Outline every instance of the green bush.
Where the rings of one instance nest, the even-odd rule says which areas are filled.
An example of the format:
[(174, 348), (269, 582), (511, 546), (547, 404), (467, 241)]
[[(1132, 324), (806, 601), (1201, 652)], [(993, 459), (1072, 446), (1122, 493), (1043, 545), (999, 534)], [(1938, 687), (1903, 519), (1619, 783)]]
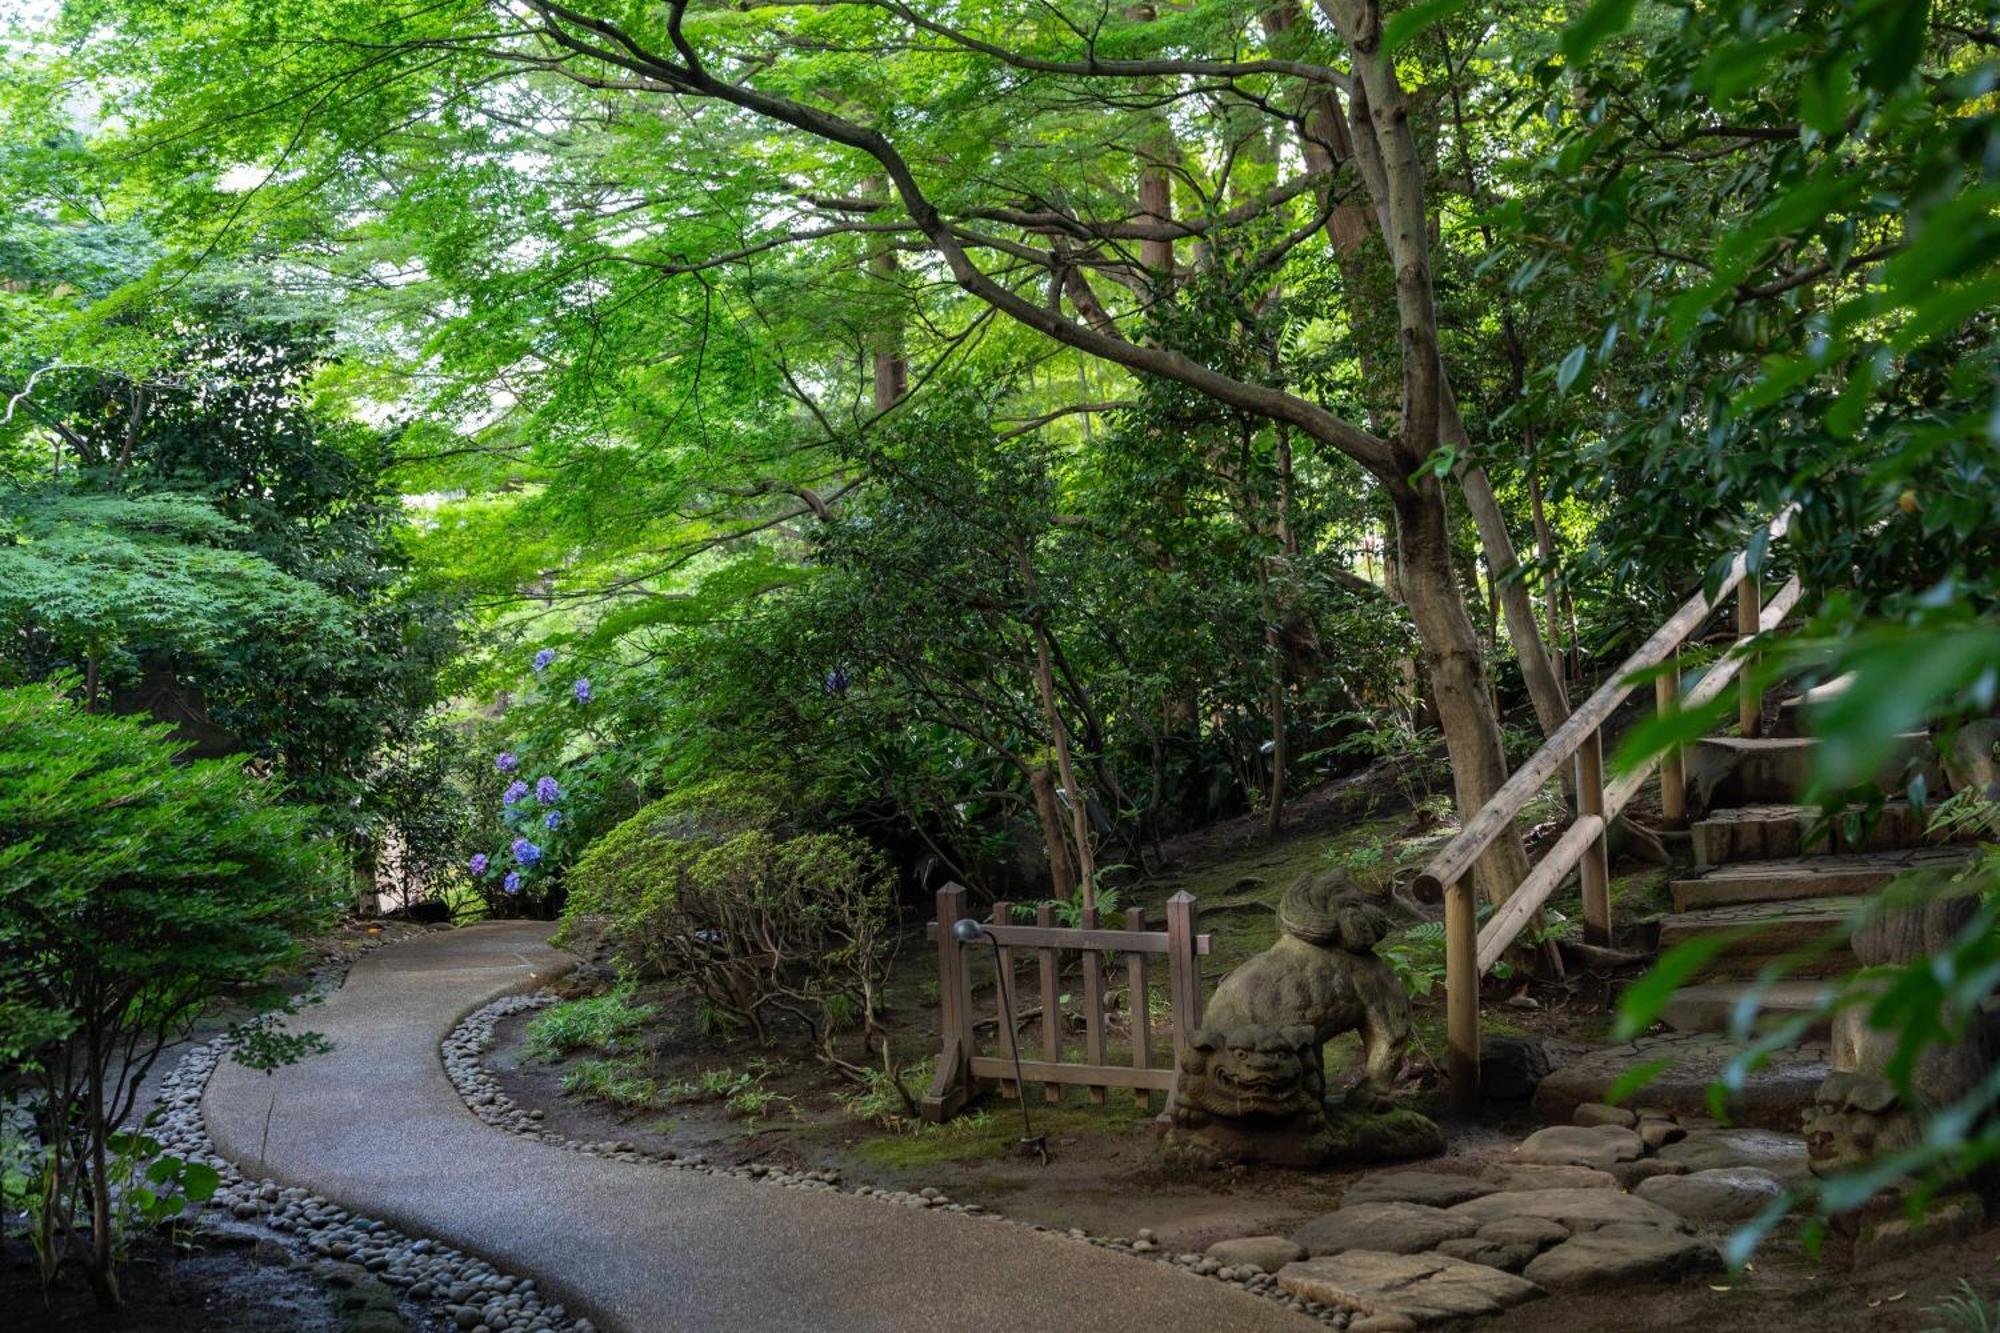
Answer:
[(766, 1039), (774, 1018), (803, 1025), (827, 1059), (839, 1063), (832, 1034), (857, 1020), (872, 1025), (887, 964), (893, 901), (890, 874), (878, 851), (843, 832), (801, 832), (785, 826), (776, 801), (740, 779), (721, 779), (678, 793), (648, 806), (593, 845), (572, 871), (567, 915), (601, 915), (624, 965), (690, 983), (712, 1011)]
[[(225, 760), (179, 764), (166, 727), (84, 712), (53, 685), (31, 685), (0, 694), (0, 936), (0, 1063), (22, 1070), (41, 1092), (46, 1158), (39, 1166), (33, 1237), (48, 1281), (65, 1258), (78, 1265), (105, 1306), (116, 1305), (118, 1127), (132, 1110), (142, 1080), (166, 1042), (221, 993), (259, 980), (294, 957), (296, 933), (320, 922), (343, 886), (331, 840), (314, 836), (306, 811), (277, 804), (278, 787)], [(268, 1040), (261, 1047), (280, 1058), (297, 1051), (298, 1038)]]

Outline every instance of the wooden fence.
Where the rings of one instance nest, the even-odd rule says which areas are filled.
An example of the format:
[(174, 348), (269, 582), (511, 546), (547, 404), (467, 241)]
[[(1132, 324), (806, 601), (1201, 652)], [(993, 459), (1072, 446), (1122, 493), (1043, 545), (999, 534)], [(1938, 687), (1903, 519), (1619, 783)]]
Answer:
[[(1757, 638), (1777, 628), (1802, 595), (1798, 577), (1789, 579), (1766, 604), (1749, 550), (1736, 555), (1715, 593), (1696, 593), (1645, 641), (1465, 823), (1418, 877), (1419, 896), (1441, 895), (1445, 906), (1448, 1079), (1455, 1101), (1468, 1107), (1479, 1099), (1479, 983), (1573, 870), (1580, 876), (1587, 941), (1608, 944), (1612, 931), (1606, 834), (1612, 822), (1658, 766), (1661, 774), (1660, 801), (1664, 817), (1676, 823), (1685, 817), (1685, 774), (1680, 754), (1669, 751), (1607, 785), (1603, 772), (1601, 729), (1644, 674), (1656, 671), (1655, 696), (1658, 711), (1698, 707), (1718, 697), (1753, 658)], [(1471, 868), (1563, 763), (1574, 762), (1578, 801), (1577, 817), (1481, 928), (1477, 926)], [(1678, 658), (1680, 646), (1735, 594), (1737, 640), (1681, 700)], [(1739, 727), (1745, 736), (1757, 735), (1763, 699), (1746, 672), (1738, 696)], [(1759, 556), (1786, 533), (1793, 510), (1775, 518), (1752, 544)]]
[[(1062, 1083), (1086, 1085), (1091, 1100), (1102, 1105), (1111, 1087), (1132, 1089), (1142, 1107), (1150, 1107), (1153, 1091), (1171, 1091), (1179, 1055), (1200, 1022), (1202, 1002), (1199, 959), (1210, 952), (1211, 936), (1196, 933), (1196, 899), (1183, 891), (1168, 899), (1165, 930), (1148, 930), (1144, 910), (1132, 908), (1123, 913), (1123, 929), (1101, 929), (1095, 909), (1081, 909), (1077, 927), (1056, 926), (1051, 905), (1039, 906), (1034, 925), (1015, 924), (1010, 903), (996, 902), (982, 938), (968, 945), (955, 938), (953, 925), (970, 916), (965, 888), (952, 884), (937, 892), (937, 917), (928, 930), (938, 950), (942, 1034), (934, 1081), (919, 1105), (927, 1122), (947, 1120), (980, 1090), (997, 1085), (1010, 1096), (1025, 1095), (1016, 1082), (1016, 1059), (1021, 1081), (1042, 1083), (1045, 1101), (1059, 1101)], [(1106, 955), (1125, 954), (1132, 1050), (1129, 1065), (1106, 1062)], [(1064, 1060), (1062, 954), (1081, 955), (1080, 1006), (1084, 1029), (1084, 1060)], [(1151, 960), (1165, 954), (1171, 1010), (1171, 1051), (1163, 1064), (1154, 1064), (1153, 1025), (1148, 1002)], [(993, 960), (996, 945), (998, 970), (990, 1006), (996, 1029), (991, 1053), (982, 1053), (973, 998), (973, 972), (979, 960)], [(1018, 954), (1033, 951), (1041, 1036), (1038, 1059), (1018, 1049), (1024, 1006)], [(1000, 978), (1013, 1005), (1013, 1023), (1004, 1010)]]

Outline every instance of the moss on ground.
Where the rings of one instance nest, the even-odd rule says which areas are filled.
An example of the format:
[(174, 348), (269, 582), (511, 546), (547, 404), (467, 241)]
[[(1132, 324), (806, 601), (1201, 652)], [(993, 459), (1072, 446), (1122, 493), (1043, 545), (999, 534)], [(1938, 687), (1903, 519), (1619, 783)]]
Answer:
[[(1023, 1132), (1018, 1103), (990, 1093), (958, 1116), (942, 1125), (914, 1127), (903, 1133), (866, 1140), (857, 1146), (858, 1155), (871, 1166), (891, 1170), (918, 1170), (932, 1165), (999, 1159), (1016, 1154)], [(1131, 1093), (1110, 1089), (1105, 1106), (1090, 1105), (1084, 1088), (1068, 1088), (1060, 1105), (1039, 1101), (1039, 1089), (1031, 1089), (1030, 1115), (1035, 1133), (1053, 1138), (1112, 1137), (1125, 1135), (1138, 1126), (1143, 1115)]]

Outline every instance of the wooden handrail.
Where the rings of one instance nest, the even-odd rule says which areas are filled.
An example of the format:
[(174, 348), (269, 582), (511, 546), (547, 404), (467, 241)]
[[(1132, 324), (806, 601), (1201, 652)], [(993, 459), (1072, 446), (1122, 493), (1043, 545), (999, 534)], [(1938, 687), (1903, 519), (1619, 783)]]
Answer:
[[(1743, 580), (1748, 572), (1748, 551), (1737, 554), (1712, 599), (1704, 592), (1695, 594), (1621, 664), (1605, 684), (1580, 705), (1535, 754), (1500, 787), (1417, 877), (1419, 892), (1435, 896), (1466, 873), (1566, 761), (1597, 731), (1635, 687), (1629, 678), (1657, 665), (1686, 639)], [(1772, 541), (1784, 536), (1795, 508), (1787, 508), (1766, 527)]]
[[(1801, 597), (1801, 584), (1795, 576), (1763, 607), (1750, 549), (1783, 538), (1797, 507), (1792, 505), (1772, 519), (1747, 548), (1735, 556), (1714, 592), (1698, 592), (1670, 616), (1494, 793), (1417, 877), (1419, 896), (1443, 898), (1446, 941), (1447, 1071), (1455, 1101), (1468, 1106), (1477, 1102), (1479, 1085), (1479, 983), (1573, 869), (1581, 871), (1586, 937), (1607, 944), (1611, 935), (1607, 831), (1660, 761), (1656, 758), (1608, 785), (1603, 782), (1602, 728), (1647, 672), (1678, 659), (1679, 647), (1735, 592), (1739, 638), (1688, 694), (1687, 706), (1698, 706), (1716, 698), (1752, 659), (1756, 636), (1776, 628)], [(1578, 816), (1481, 929), (1477, 928), (1470, 869), (1568, 760), (1576, 764)], [(1754, 734), (1760, 701), (1747, 675), (1739, 711), (1746, 734)], [(1673, 680), (1658, 683), (1655, 702), (1663, 712), (1675, 706), (1679, 682), (1677, 668)], [(1685, 782), (1677, 756), (1663, 772), (1663, 781)], [(1681, 807), (1676, 800), (1663, 802), (1663, 809)]]
[[(1478, 972), (1482, 976), (1496, 964), (1531, 918), (1578, 865), (1586, 849), (1602, 834), (1658, 767), (1662, 756), (1656, 755), (1605, 787), (1602, 815), (1581, 815), (1542, 857), (1503, 905), (1495, 911), (1478, 934)], [(1745, 639), (1705, 674), (1687, 696), (1683, 708), (1698, 707), (1718, 697), (1749, 659), (1740, 649), (1751, 640)], [(1775, 630), (1803, 592), (1798, 578), (1790, 579), (1761, 611), (1758, 633)]]

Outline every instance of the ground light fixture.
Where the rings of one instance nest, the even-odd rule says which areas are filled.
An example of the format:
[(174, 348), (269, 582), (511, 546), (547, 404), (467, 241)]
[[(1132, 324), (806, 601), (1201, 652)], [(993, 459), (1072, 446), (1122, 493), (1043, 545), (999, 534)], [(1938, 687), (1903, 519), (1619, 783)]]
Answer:
[[(992, 948), (1004, 1019), (1008, 1025), (1009, 1041), (1016, 1075), (1015, 1087), (1025, 1131), (1018, 1145), (1023, 1155), (1038, 1157), (1044, 1166), (1048, 1161), (1047, 1138), (1033, 1133), (1020, 1063), (1018, 1031), (1015, 1025), (1010, 983), (1006, 968), (1001, 965), (998, 940), (984, 925), (974, 918), (966, 917), (955, 922), (950, 929), (954, 939), (965, 946), (984, 938)], [(1044, 1022), (1048, 1021), (1046, 999), (1044, 1009)]]

